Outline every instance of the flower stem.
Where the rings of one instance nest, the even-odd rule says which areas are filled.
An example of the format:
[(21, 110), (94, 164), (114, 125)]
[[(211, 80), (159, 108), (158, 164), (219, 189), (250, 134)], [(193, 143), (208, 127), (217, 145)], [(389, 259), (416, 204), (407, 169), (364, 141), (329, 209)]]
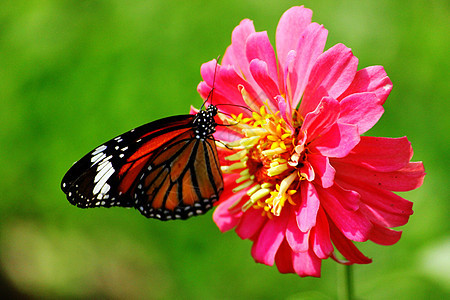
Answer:
[(355, 300), (354, 296), (353, 277), (353, 272), (352, 265), (343, 265), (342, 271), (342, 281), (340, 285), (341, 286), (339, 299), (344, 300)]

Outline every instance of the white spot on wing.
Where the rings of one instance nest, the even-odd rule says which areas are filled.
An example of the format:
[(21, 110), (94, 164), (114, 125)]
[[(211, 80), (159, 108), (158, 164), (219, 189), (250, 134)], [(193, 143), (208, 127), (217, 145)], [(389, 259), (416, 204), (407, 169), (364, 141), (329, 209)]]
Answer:
[[(94, 187), (93, 192), (94, 195), (98, 194), (99, 192), (103, 187), (106, 183), (106, 182), (111, 176), (115, 171), (113, 167), (109, 168), (107, 172), (101, 178)], [(97, 179), (97, 176), (96, 177)]]
[(94, 164), (98, 161), (106, 157), (106, 154), (105, 154), (101, 152), (99, 153), (98, 153), (91, 158), (91, 162)]
[(97, 147), (92, 154), (94, 156), (99, 153), (104, 151), (107, 147), (106, 145), (102, 145), (98, 147)]
[(108, 172), (109, 172), (112, 168), (114, 173), (114, 170), (111, 162), (107, 162), (104, 167), (102, 167), (98, 173), (96, 175), (94, 181), (94, 183), (99, 182), (100, 179)]
[(110, 185), (109, 184), (105, 184), (102, 188), (100, 192), (101, 194), (105, 195), (104, 198), (106, 199), (110, 197), (106, 194), (108, 193), (110, 189)]

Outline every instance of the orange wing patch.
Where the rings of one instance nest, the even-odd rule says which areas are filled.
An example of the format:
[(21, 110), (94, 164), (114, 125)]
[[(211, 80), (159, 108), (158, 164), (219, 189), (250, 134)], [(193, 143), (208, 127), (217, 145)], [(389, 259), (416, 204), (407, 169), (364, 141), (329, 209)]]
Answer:
[(168, 147), (159, 155), (152, 160), (150, 164), (150, 171), (145, 175), (144, 187), (140, 187), (148, 200), (147, 204), (150, 210), (167, 211), (173, 211), (176, 209), (186, 209), (195, 208), (194, 213), (199, 214), (203, 212), (202, 207), (218, 199), (219, 195), (223, 188), (223, 181), (220, 169), (215, 145), (213, 139), (208, 139), (204, 141), (197, 139), (184, 139), (181, 137), (179, 141), (174, 143)]

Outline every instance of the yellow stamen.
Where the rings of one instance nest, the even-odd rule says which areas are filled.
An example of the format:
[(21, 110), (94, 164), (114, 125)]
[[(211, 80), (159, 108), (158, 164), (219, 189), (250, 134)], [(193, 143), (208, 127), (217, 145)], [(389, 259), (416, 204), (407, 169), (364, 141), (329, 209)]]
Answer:
[(241, 145), (247, 148), (247, 147), (251, 147), (255, 145), (258, 141), (261, 138), (258, 136), (250, 136), (252, 137), (245, 138), (240, 140), (240, 145)]
[(290, 137), (291, 134), (290, 133), (286, 133), (282, 135), (281, 138), (283, 140), (284, 140), (289, 137)]
[(241, 140), (237, 140), (235, 141), (226, 143), (227, 146), (231, 148), (235, 148), (240, 146), (241, 144)]
[(262, 119), (262, 118), (258, 113), (254, 112), (252, 112), (252, 115), (253, 119), (257, 120), (258, 121)]
[(277, 128), (276, 126), (276, 131), (278, 136), (281, 136), (281, 126), (278, 122)]
[(240, 172), (241, 177), (242, 176), (250, 175), (249, 170), (250, 169), (246, 169)]
[(227, 160), (240, 160), (246, 156), (248, 152), (247, 150), (243, 150), (239, 151), (233, 154), (226, 157), (224, 158)]
[(264, 156), (272, 156), (276, 154), (280, 154), (286, 152), (286, 149), (278, 148), (275, 149), (265, 150), (261, 152)]
[(276, 142), (274, 141), (277, 141), (279, 138), (276, 136), (272, 135), (268, 135), (267, 138), (268, 140)]
[(270, 189), (260, 189), (254, 193), (250, 198), (251, 200), (255, 202), (260, 199), (270, 194)]
[(275, 160), (271, 162), (270, 165), (271, 168), (278, 166), (280, 163), (277, 161)]
[(241, 183), (241, 182), (245, 181), (250, 178), (250, 175), (245, 175), (247, 176), (242, 176), (238, 178), (235, 182), (237, 183)]
[(279, 165), (269, 168), (267, 172), (267, 175), (271, 177), (278, 175), (279, 175), (285, 171), (289, 168), (287, 164), (279, 164)]
[(260, 108), (260, 112), (261, 116), (267, 115), (266, 114), (265, 106), (261, 106)]
[(297, 176), (296, 172), (294, 172), (287, 177), (283, 179), (280, 185), (279, 189), (279, 193), (283, 193), (284, 194), (292, 183), (297, 177)]
[[(304, 180), (307, 174), (299, 174), (299, 164), (306, 159), (306, 153), (303, 149), (295, 148), (299, 144), (303, 144), (304, 136), (298, 124), (303, 121), (296, 110), (293, 110), (293, 128), (283, 119), (279, 111), (272, 111), (273, 107), (268, 102), (260, 107), (255, 107), (255, 101), (241, 84), (239, 89), (246, 104), (252, 111), (251, 117), (245, 117), (242, 113), (225, 118), (224, 123), (234, 124), (232, 129), (243, 134), (241, 139), (225, 145), (234, 150), (232, 154), (226, 157), (226, 161), (231, 161), (232, 165), (222, 167), (223, 173), (231, 173), (240, 175), (236, 180), (237, 185), (232, 192), (245, 191), (248, 200), (241, 198), (234, 203), (234, 212), (251, 208), (257, 209), (261, 208), (262, 215), (270, 219), (280, 215), (285, 204), (298, 205), (297, 200), (293, 195), (297, 192), (299, 181)], [(293, 130), (300, 133), (301, 137), (295, 136)]]
[(246, 163), (244, 162), (238, 162), (228, 166), (221, 166), (221, 168), (222, 172), (227, 173), (231, 172), (232, 171), (237, 169), (241, 169), (246, 167)]
[(261, 137), (267, 134), (267, 130), (266, 130), (263, 128), (258, 128), (250, 127), (252, 128), (247, 128), (242, 130), (244, 133), (246, 137), (257, 136)]
[(260, 189), (255, 192), (254, 192), (248, 201), (242, 206), (242, 210), (245, 211), (252, 206), (260, 199), (266, 196), (270, 193), (270, 189)]
[(273, 186), (273, 184), (269, 183), (264, 183), (260, 186), (263, 188), (269, 188)]
[(244, 189), (252, 185), (254, 181), (250, 180), (248, 181), (247, 181), (240, 185), (234, 188), (232, 191), (235, 193)]
[(261, 188), (261, 185), (257, 184), (251, 188), (247, 191), (247, 195), (250, 196)]

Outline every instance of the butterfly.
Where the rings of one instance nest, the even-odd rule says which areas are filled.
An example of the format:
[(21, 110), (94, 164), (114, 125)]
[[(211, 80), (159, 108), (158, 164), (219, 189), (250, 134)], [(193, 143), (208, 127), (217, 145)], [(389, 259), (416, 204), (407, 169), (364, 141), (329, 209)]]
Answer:
[(118, 206), (123, 207), (134, 207), (144, 216), (161, 220), (184, 219), (207, 212), (219, 198), (224, 185), (217, 151), (213, 134), (216, 130), (217, 124), (214, 119), (218, 112), (217, 107), (211, 104), (194, 115), (178, 115), (157, 120), (124, 133), (99, 146), (74, 163), (62, 179), (61, 188), (71, 204), (81, 208)]

